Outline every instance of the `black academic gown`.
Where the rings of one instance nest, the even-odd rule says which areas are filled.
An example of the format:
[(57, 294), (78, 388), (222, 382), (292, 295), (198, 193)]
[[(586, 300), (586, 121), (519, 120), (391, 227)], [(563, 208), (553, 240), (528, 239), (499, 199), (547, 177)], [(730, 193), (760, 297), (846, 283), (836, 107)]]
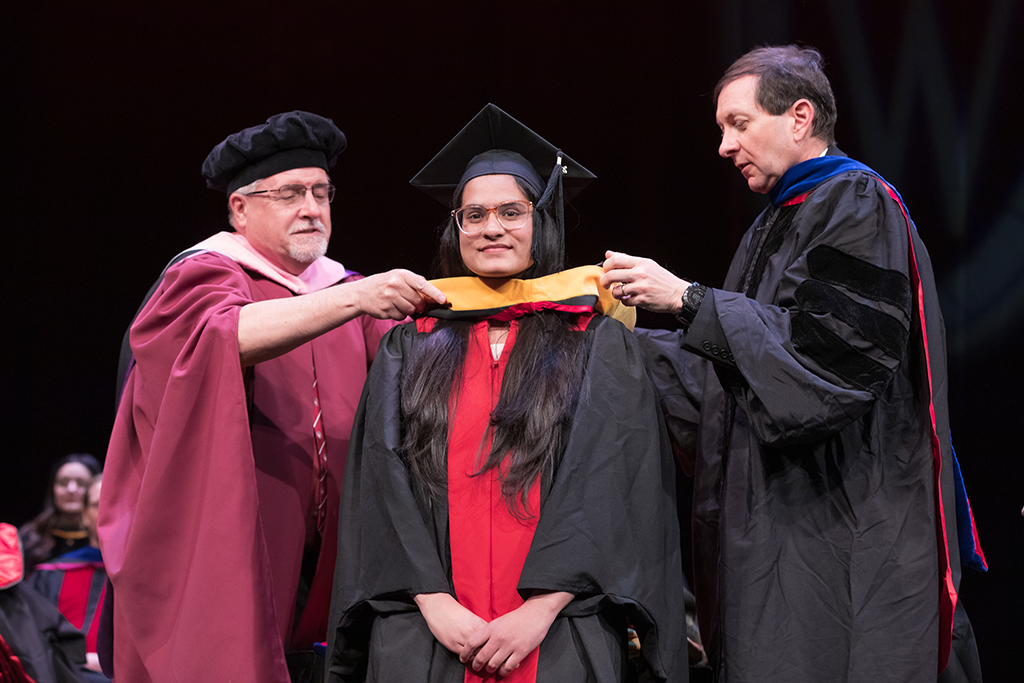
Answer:
[[(943, 325), (926, 250), (886, 185), (871, 173), (855, 170), (832, 176), (792, 203), (769, 206), (743, 239), (721, 289), (709, 289), (688, 332), (647, 332), (642, 335), (676, 447), (695, 469), (693, 527), (696, 596), (701, 633), (720, 681), (757, 683), (933, 681), (947, 660), (951, 613), (960, 571), (955, 522)], [(971, 639), (953, 654), (977, 662), (968, 622), (957, 605), (959, 634)]]
[(0, 635), (20, 661), (26, 673), (39, 683), (77, 683), (84, 680), (81, 670), (86, 658), (85, 636), (65, 619), (56, 608), (25, 582), (0, 589)]
[[(535, 589), (573, 592), (577, 597), (558, 615), (540, 649), (537, 681), (622, 681), (634, 674), (624, 660), (624, 627), (634, 625), (641, 639), (645, 680), (688, 680), (678, 531), (675, 513), (674, 466), (651, 384), (635, 339), (619, 322), (598, 315), (585, 332), (589, 339), (589, 358), (581, 397), (568, 432), (565, 451), (543, 495), (538, 525), (518, 586), (525, 597)], [(422, 335), (410, 324), (393, 329), (383, 341), (367, 381), (353, 431), (342, 496), (339, 548), (328, 647), (329, 681), (397, 681), (462, 682), (464, 666), (433, 637), (411, 597), (417, 593), (446, 592), (453, 594), (446, 500), (428, 501), (417, 493), (398, 451), (402, 438), (399, 386), (404, 362)]]

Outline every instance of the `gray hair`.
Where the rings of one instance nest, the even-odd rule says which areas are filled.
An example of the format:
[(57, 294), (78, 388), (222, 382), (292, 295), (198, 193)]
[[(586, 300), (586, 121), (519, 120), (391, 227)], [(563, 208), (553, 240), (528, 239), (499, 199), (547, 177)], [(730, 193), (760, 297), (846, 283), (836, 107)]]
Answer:
[[(244, 196), (256, 190), (256, 186), (265, 179), (260, 178), (244, 186), (240, 187), (230, 194), (238, 194)], [(230, 205), (230, 195), (229, 195), (228, 218), (229, 224), (232, 228), (237, 230), (237, 226), (235, 220), (233, 212)]]

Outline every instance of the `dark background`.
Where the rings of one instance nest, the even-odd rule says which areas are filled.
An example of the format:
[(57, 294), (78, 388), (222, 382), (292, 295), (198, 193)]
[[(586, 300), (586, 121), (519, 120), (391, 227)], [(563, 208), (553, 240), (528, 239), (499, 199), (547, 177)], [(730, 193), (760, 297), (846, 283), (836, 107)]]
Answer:
[[(761, 2), (735, 0), (701, 3), (631, 1), (613, 5), (529, 0), (516, 3), (117, 3), (61, 2), (5, 8), (2, 46), (3, 182), (0, 186), (3, 410), (0, 414), (0, 519), (20, 524), (38, 512), (52, 461), (73, 450), (104, 454), (114, 414), (114, 378), (120, 338), (145, 291), (171, 256), (227, 225), (225, 197), (205, 189), (198, 169), (209, 150), (227, 135), (283, 111), (301, 108), (333, 118), (349, 137), (349, 148), (332, 174), (340, 194), (334, 205), (331, 256), (366, 274), (399, 266), (427, 272), (444, 209), (406, 183), (486, 102), (494, 102), (565, 150), (599, 177), (567, 213), (569, 264), (596, 263), (607, 247), (651, 256), (681, 274), (717, 286), (742, 233), (765, 203), (717, 153), (718, 133), (709, 94), (724, 67), (746, 50), (764, 43), (803, 42), (822, 49), (839, 104), (838, 145), (898, 186), (930, 250), (947, 319), (952, 431), (991, 571), (965, 574), (961, 593), (976, 629), (987, 681), (1021, 681), (1019, 619), (1022, 614), (1020, 400), (1024, 371), (1018, 338), (1024, 329), (1024, 188), (1021, 78), (1024, 11), (1020, 2), (943, 2), (932, 0)], [(669, 321), (646, 315), (640, 323), (660, 327)]]

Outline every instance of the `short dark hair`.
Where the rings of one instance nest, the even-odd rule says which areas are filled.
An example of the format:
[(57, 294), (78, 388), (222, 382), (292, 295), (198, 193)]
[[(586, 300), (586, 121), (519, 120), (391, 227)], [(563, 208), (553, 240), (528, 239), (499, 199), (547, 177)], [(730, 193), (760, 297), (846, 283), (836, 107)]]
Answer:
[(726, 71), (715, 86), (713, 97), (716, 108), (721, 91), (730, 83), (744, 76), (751, 75), (758, 77), (756, 96), (757, 105), (773, 116), (783, 115), (798, 99), (807, 99), (814, 108), (812, 135), (830, 145), (835, 145), (834, 130), (837, 115), (834, 95), (829, 82), (823, 71), (824, 61), (819, 51), (812, 47), (800, 47), (796, 45), (760, 47), (745, 54), (734, 62)]

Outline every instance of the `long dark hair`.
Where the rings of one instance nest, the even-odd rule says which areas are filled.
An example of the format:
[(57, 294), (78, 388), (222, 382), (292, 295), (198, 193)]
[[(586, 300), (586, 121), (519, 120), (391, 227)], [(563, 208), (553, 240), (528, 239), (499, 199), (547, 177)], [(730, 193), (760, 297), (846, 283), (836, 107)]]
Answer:
[[(491, 449), (475, 474), (479, 475), (497, 468), (502, 482), (502, 494), (510, 511), (521, 518), (535, 513), (527, 509), (528, 490), (543, 474), (551, 475), (564, 448), (564, 435), (580, 394), (587, 351), (584, 336), (576, 330), (576, 316), (551, 310), (523, 316), (505, 371), (498, 403), (491, 415), (488, 428), (493, 435)], [(463, 380), (462, 373), (472, 321), (439, 321), (429, 334), (416, 335), (411, 357), (403, 372), (401, 388), (404, 427), (403, 455), (421, 492), (434, 499), (441, 499), (447, 491), (448, 417), (450, 394)], [(552, 213), (535, 208), (531, 252), (533, 263), (519, 278), (538, 277), (560, 271), (564, 266), (564, 236)], [(472, 275), (461, 258), (457, 224), (451, 218), (441, 227), (436, 267), (441, 278)], [(517, 182), (530, 201), (537, 202), (538, 193), (517, 178)], [(453, 207), (462, 199), (455, 197)]]
[(53, 552), (54, 544), (52, 533), (57, 526), (61, 513), (57, 508), (54, 498), (54, 490), (57, 474), (64, 465), (73, 462), (83, 464), (93, 477), (101, 471), (101, 466), (95, 457), (87, 453), (72, 453), (61, 458), (53, 465), (47, 482), (43, 510), (20, 529), (26, 563), (30, 567), (49, 558)]

